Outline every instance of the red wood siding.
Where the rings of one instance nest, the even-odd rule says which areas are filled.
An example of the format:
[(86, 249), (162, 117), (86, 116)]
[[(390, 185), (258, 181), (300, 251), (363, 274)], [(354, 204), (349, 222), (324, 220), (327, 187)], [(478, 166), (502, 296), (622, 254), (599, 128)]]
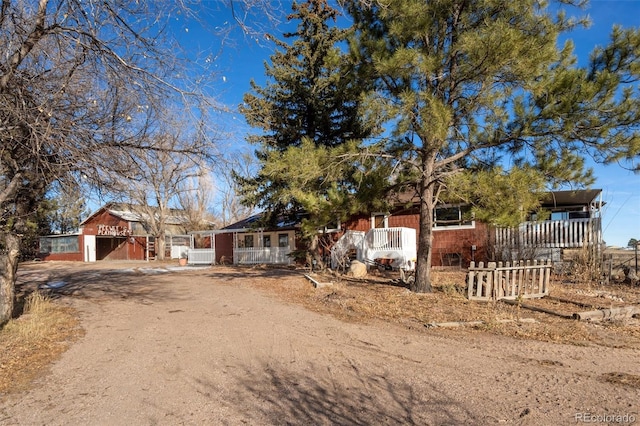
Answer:
[(98, 235), (98, 225), (117, 226), (129, 229), (129, 223), (119, 218), (112, 215), (107, 211), (105, 210), (94, 217), (89, 221), (84, 224), (83, 234), (92, 235)]
[[(130, 237), (128, 247), (128, 260), (147, 260), (147, 238), (144, 236), (137, 236), (135, 237)], [(149, 254), (153, 257), (155, 256), (154, 252)]]
[(222, 257), (226, 258), (224, 264), (233, 264), (233, 233), (215, 234), (215, 254), (216, 258), (215, 261), (217, 264), (221, 263)]
[(67, 253), (39, 253), (38, 256), (41, 260), (46, 261), (84, 261), (84, 256), (82, 248), (83, 246), (83, 235), (78, 235), (78, 246), (81, 250), (79, 252)]
[[(432, 266), (456, 266), (451, 264), (451, 260), (458, 256), (462, 259), (460, 266), (467, 267), (472, 260), (479, 261), (487, 261), (488, 228), (486, 224), (479, 222), (475, 222), (475, 228), (450, 229), (434, 230), (433, 234), (432, 257)], [(477, 250), (471, 250), (475, 244)]]
[[(126, 229), (130, 229), (129, 222), (112, 215), (105, 209), (85, 223), (82, 231), (84, 235), (96, 235), (96, 260), (147, 260), (147, 238), (144, 236), (120, 236), (98, 235), (98, 225), (115, 226)], [(154, 252), (149, 254), (154, 257)]]
[(359, 231), (363, 231), (365, 232), (371, 229), (371, 216), (358, 215), (351, 218), (343, 224), (343, 228), (345, 229)]
[[(461, 267), (467, 267), (470, 261), (486, 261), (489, 233), (487, 225), (479, 222), (475, 222), (475, 227), (471, 228), (448, 229), (442, 228), (433, 230), (432, 261), (432, 266), (450, 266), (452, 259), (460, 259)], [(406, 210), (391, 214), (388, 218), (388, 227), (403, 227), (416, 229), (419, 238), (419, 214), (414, 210)], [(351, 218), (342, 225), (344, 229), (367, 232), (371, 227), (371, 216), (359, 215)], [(471, 250), (474, 245), (476, 250)]]

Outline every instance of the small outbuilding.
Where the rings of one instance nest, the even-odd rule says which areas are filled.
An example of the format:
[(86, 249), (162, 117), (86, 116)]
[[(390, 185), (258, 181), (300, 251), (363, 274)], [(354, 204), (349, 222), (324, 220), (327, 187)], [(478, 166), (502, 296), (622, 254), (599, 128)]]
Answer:
[[(156, 244), (155, 237), (150, 235), (145, 227), (143, 217), (125, 204), (109, 203), (96, 211), (81, 223), (79, 233), (60, 235), (51, 235), (40, 238), (39, 258), (46, 261), (80, 261), (91, 262), (105, 260), (147, 260), (156, 258)], [(172, 215), (167, 218), (166, 256), (171, 257), (172, 253), (181, 253), (174, 247), (182, 245), (189, 247), (191, 236), (186, 234), (185, 225), (186, 219), (176, 211), (172, 211)]]

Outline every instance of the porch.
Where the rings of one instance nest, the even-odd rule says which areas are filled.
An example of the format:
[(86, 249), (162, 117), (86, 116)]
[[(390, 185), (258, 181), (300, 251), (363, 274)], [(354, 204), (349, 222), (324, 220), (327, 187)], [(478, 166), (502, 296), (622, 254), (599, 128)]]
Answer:
[(534, 248), (582, 248), (602, 244), (601, 217), (594, 218), (584, 218), (561, 220), (551, 220), (536, 222), (524, 222), (516, 228), (496, 228), (495, 233), (495, 244), (497, 248), (514, 250)]
[(391, 266), (398, 269), (409, 270), (414, 270), (417, 255), (416, 230), (412, 228), (400, 227), (393, 228), (377, 228), (371, 229), (365, 233), (361, 231), (347, 231), (334, 245), (331, 250), (332, 268), (342, 267), (346, 263), (345, 258), (349, 253), (355, 250), (357, 259), (368, 264), (372, 264), (379, 259), (391, 260)]
[(290, 255), (295, 248), (295, 232), (291, 230), (271, 231), (257, 230), (255, 231), (234, 233), (233, 256), (233, 263), (238, 265), (257, 264), (269, 264), (288, 265), (293, 263), (293, 259)]
[(187, 252), (187, 263), (190, 265), (213, 265), (215, 262), (215, 231), (196, 231), (190, 233), (190, 247)]

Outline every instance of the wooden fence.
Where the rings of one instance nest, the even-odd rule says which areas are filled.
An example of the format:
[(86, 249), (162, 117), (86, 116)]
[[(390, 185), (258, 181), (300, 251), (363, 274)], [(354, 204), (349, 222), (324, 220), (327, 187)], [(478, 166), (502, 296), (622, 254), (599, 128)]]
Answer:
[(481, 261), (476, 268), (475, 262), (471, 262), (467, 278), (469, 300), (479, 300), (484, 301), (504, 299), (531, 298), (539, 298), (549, 294), (549, 284), (552, 265), (551, 260), (539, 261), (505, 262), (489, 262), (486, 267)]

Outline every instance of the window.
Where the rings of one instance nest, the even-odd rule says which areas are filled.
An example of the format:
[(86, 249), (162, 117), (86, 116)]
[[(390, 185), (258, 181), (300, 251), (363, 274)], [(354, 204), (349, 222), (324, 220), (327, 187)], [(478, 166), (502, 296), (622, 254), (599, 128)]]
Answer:
[(269, 235), (264, 235), (263, 238), (263, 247), (266, 248), (270, 248), (271, 246), (271, 236)]
[(289, 247), (289, 238), (288, 234), (279, 234), (278, 237), (278, 247), (282, 248), (286, 248)]
[(247, 248), (253, 248), (254, 246), (254, 241), (253, 235), (245, 235), (244, 238), (244, 247)]
[(40, 253), (75, 253), (79, 252), (78, 235), (74, 236), (54, 237), (40, 237)]
[(589, 219), (589, 212), (583, 211), (557, 211), (551, 213), (551, 220), (561, 220), (582, 219)]
[(473, 222), (471, 213), (470, 206), (447, 206), (437, 207), (434, 212), (434, 227), (473, 226)]
[(461, 267), (462, 263), (462, 258), (460, 253), (444, 253), (441, 260), (442, 266), (448, 266)]
[(373, 213), (371, 217), (371, 227), (376, 229), (381, 228), (387, 228), (388, 226), (388, 216), (390, 215), (383, 213)]

